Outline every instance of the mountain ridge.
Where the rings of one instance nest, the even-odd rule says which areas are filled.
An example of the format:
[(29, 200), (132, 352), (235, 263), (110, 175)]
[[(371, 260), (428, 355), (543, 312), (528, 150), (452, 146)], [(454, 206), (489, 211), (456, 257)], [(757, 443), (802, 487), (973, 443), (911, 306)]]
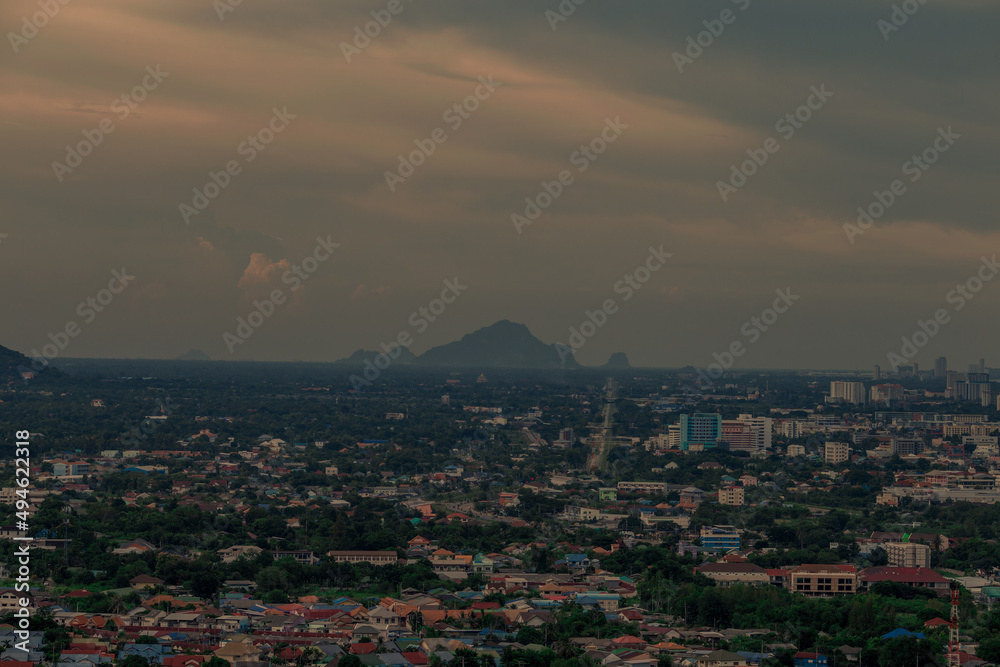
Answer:
[[(504, 319), (464, 335), (458, 340), (430, 348), (420, 355), (414, 355), (408, 348), (404, 348), (393, 362), (394, 364), (419, 366), (547, 369), (572, 369), (581, 368), (568, 347), (545, 343), (533, 335), (525, 324)], [(381, 352), (361, 349), (334, 363), (360, 366), (373, 361)]]

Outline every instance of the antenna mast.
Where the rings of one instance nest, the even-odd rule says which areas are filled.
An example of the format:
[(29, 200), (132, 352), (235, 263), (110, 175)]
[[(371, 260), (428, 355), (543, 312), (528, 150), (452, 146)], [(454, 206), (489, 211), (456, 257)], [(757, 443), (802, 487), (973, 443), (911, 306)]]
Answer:
[(959, 587), (954, 581), (951, 585), (951, 604), (949, 640), (948, 663), (948, 667), (960, 667), (960, 653), (961, 649), (959, 635)]

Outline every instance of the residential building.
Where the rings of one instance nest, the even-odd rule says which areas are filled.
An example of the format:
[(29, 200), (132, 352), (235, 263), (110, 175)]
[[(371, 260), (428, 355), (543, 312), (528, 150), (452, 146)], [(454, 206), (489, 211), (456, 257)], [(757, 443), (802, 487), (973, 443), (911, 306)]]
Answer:
[(805, 564), (789, 569), (790, 586), (792, 591), (811, 597), (827, 597), (837, 595), (852, 595), (856, 592), (858, 581), (856, 567), (849, 565), (836, 565)]
[(867, 590), (872, 586), (883, 581), (888, 581), (905, 584), (910, 586), (928, 588), (934, 591), (939, 596), (949, 595), (951, 582), (931, 569), (922, 567), (873, 567), (863, 570), (858, 577), (860, 589)]
[(232, 563), (242, 557), (249, 559), (255, 558), (262, 550), (261, 548), (253, 545), (237, 545), (222, 549), (217, 551), (223, 563)]
[(748, 667), (748, 661), (737, 653), (723, 650), (717, 650), (697, 658), (697, 667)]
[(716, 526), (706, 526), (702, 528), (699, 535), (703, 548), (706, 549), (721, 552), (726, 552), (734, 550), (739, 550), (741, 545), (741, 539), (740, 534), (734, 526), (724, 525), (718, 525)]
[(794, 663), (794, 667), (828, 667), (828, 660), (826, 656), (818, 653), (804, 652), (800, 651), (795, 654), (793, 658)]
[(786, 452), (786, 456), (791, 458), (801, 456), (805, 456), (806, 450), (803, 445), (788, 445)]
[(565, 515), (567, 520), (572, 521), (578, 521), (589, 522), (598, 519), (601, 515), (601, 509), (572, 505), (565, 506)]
[(618, 493), (660, 494), (665, 495), (667, 491), (667, 484), (663, 482), (618, 482), (617, 487)]
[(870, 392), (870, 398), (872, 403), (881, 403), (887, 405), (892, 405), (903, 400), (905, 393), (903, 387), (898, 384), (878, 384), (871, 387)]
[(848, 443), (834, 442), (826, 442), (824, 446), (824, 462), (828, 464), (838, 464), (846, 462), (850, 459), (850, 447)]
[(734, 506), (743, 506), (745, 503), (745, 492), (743, 488), (739, 486), (728, 486), (720, 489), (718, 495), (719, 504)]
[(718, 562), (714, 563), (708, 563), (694, 570), (714, 580), (717, 586), (725, 587), (736, 584), (755, 585), (765, 585), (770, 583), (770, 579), (766, 570), (752, 563), (734, 563)]
[(834, 402), (839, 402), (857, 404), (866, 404), (864, 382), (831, 381), (829, 401)]
[(327, 557), (338, 563), (359, 563), (363, 562), (378, 566), (393, 565), (398, 562), (398, 557), (396, 551), (340, 551), (334, 550), (327, 553)]
[(90, 464), (85, 462), (75, 461), (70, 461), (56, 460), (52, 462), (52, 473), (54, 477), (79, 476), (89, 474), (90, 470)]
[(889, 565), (904, 568), (931, 568), (931, 549), (929, 545), (913, 543), (890, 542), (883, 545), (887, 553)]
[(276, 561), (285, 558), (292, 558), (298, 562), (307, 565), (312, 565), (317, 564), (318, 560), (312, 551), (302, 550), (276, 550), (271, 553)]

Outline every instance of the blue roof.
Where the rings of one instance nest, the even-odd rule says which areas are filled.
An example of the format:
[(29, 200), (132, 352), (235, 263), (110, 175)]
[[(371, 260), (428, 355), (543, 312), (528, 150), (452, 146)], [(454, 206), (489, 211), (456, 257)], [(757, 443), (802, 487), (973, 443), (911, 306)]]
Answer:
[(918, 639), (926, 639), (926, 636), (922, 633), (914, 633), (902, 628), (898, 628), (882, 636), (882, 639), (891, 639), (901, 637), (915, 637)]

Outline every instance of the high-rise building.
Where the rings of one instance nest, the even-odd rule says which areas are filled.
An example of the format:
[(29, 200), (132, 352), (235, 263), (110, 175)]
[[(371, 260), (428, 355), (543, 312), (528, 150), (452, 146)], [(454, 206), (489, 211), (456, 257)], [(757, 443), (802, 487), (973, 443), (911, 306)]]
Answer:
[(934, 372), (934, 377), (938, 378), (942, 378), (946, 376), (947, 372), (947, 358), (943, 356), (936, 359), (935, 363)]
[(873, 370), (872, 379), (877, 382), (881, 379), (881, 370), (879, 365), (874, 365)]
[(756, 449), (753, 444), (750, 424), (737, 420), (723, 420), (721, 423), (721, 432), (719, 440), (720, 444), (724, 442), (730, 451), (743, 451), (750, 452)]
[(830, 399), (836, 401), (838, 400), (846, 403), (859, 404), (866, 404), (864, 383), (860, 382), (834, 381), (831, 382)]
[(955, 380), (951, 397), (961, 401), (973, 401), (985, 405), (989, 404), (988, 398), (992, 391), (988, 373), (969, 372), (966, 376), (964, 380)]
[(715, 448), (722, 434), (722, 420), (720, 414), (697, 413), (692, 415), (681, 414), (680, 419), (680, 449), (685, 452), (695, 445), (699, 448)]
[(751, 428), (751, 436), (754, 447), (757, 451), (763, 451), (770, 450), (772, 445), (773, 419), (769, 417), (754, 417), (749, 414), (742, 414), (737, 417), (739, 421), (750, 424)]
[(902, 386), (898, 384), (879, 384), (871, 387), (870, 391), (872, 403), (882, 403), (886, 405), (892, 405), (904, 398), (904, 390)]

